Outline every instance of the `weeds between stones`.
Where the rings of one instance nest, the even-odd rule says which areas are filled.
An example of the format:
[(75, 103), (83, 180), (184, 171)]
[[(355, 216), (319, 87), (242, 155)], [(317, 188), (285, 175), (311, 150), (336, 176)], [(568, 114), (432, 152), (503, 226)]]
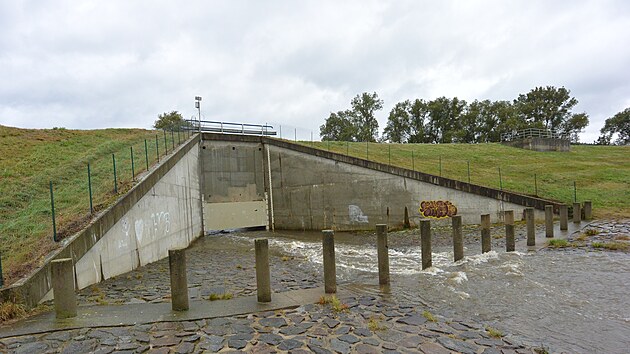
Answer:
[(619, 242), (594, 242), (591, 244), (593, 248), (612, 250), (621, 250), (625, 251), (626, 250), (630, 247), (627, 243)]
[(373, 332), (384, 330), (388, 329), (387, 328), (386, 326), (380, 324), (380, 320), (377, 317), (373, 316), (368, 320), (368, 329)]
[(337, 295), (333, 295), (331, 296), (321, 296), (318, 302), (317, 303), (323, 306), (324, 305), (328, 304), (332, 307), (331, 308), (335, 313), (344, 312), (348, 311), (349, 308), (347, 304), (342, 303), (336, 296)]
[(563, 248), (571, 246), (569, 242), (565, 239), (553, 239), (548, 242), (548, 246), (552, 248)]
[(23, 305), (10, 302), (3, 302), (0, 306), (0, 322), (3, 322), (11, 320), (25, 317), (27, 313)]
[(426, 310), (424, 310), (422, 314), (428, 321), (433, 322), (437, 322), (437, 320), (433, 314)]
[(492, 337), (496, 338), (500, 338), (504, 336), (504, 334), (500, 331), (492, 327), (488, 326), (486, 328), (487, 333)]
[(208, 296), (208, 300), (210, 301), (223, 300), (228, 300), (233, 298), (233, 294), (231, 293), (224, 293), (222, 294), (212, 293)]

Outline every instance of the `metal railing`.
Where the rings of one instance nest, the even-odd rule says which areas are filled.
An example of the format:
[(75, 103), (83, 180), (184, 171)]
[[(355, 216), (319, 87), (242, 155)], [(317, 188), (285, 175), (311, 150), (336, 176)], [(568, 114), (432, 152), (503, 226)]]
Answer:
[(521, 139), (538, 137), (539, 138), (549, 138), (563, 140), (569, 140), (569, 135), (557, 131), (545, 129), (531, 128), (525, 129), (501, 134), (501, 141), (509, 141)]
[(225, 134), (253, 135), (274, 136), (278, 134), (271, 125), (263, 124), (254, 124), (238, 123), (215, 121), (186, 120), (188, 125), (185, 129), (204, 132), (209, 132)]

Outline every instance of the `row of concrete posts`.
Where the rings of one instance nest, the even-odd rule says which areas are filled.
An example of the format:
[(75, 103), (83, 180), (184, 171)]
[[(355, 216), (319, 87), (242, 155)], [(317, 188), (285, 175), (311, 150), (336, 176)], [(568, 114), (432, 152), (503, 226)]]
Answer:
[[(77, 317), (77, 306), (72, 258), (51, 261), (51, 274), (53, 286), (54, 304), (57, 318)], [(189, 303), (186, 268), (186, 258), (185, 249), (169, 249), (169, 261), (172, 311), (184, 311), (189, 309)], [(257, 298), (258, 302), (271, 302), (271, 287), (267, 239), (255, 239), (255, 251)], [(336, 276), (334, 230), (322, 230), (322, 246), (324, 273), (324, 287), (326, 293), (336, 293)], [(386, 285), (390, 283), (387, 232), (387, 224), (376, 224), (379, 284)], [(432, 266), (432, 245), (430, 220), (420, 220), (422, 269), (426, 269)], [(464, 248), (461, 216), (452, 216), (452, 223), (454, 262), (464, 258)], [(504, 213), (507, 252), (515, 251), (514, 224), (514, 212), (510, 210)], [(481, 243), (482, 253), (491, 252), (490, 215), (485, 213), (481, 218)], [(525, 214), (528, 246), (535, 246), (534, 208), (525, 208)], [(546, 205), (545, 210), (546, 237), (553, 237), (553, 205)], [(561, 230), (568, 230), (568, 207), (562, 204), (559, 209)], [(573, 203), (573, 222), (577, 223), (581, 221), (581, 203)], [(590, 201), (585, 201), (584, 206), (585, 219), (592, 219), (592, 206)]]

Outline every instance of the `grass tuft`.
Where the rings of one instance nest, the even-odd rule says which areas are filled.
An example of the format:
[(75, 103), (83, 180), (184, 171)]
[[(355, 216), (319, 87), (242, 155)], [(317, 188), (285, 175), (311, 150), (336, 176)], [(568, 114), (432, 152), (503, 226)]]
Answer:
[(321, 296), (318, 302), (317, 303), (323, 306), (326, 305), (330, 305), (331, 309), (336, 313), (349, 311), (348, 310), (349, 308), (347, 304), (342, 303), (336, 296), (337, 295), (334, 295), (330, 296)]
[(212, 293), (208, 296), (208, 300), (211, 301), (224, 300), (228, 300), (233, 298), (233, 294), (231, 293), (224, 293), (222, 294)]
[(553, 239), (548, 242), (548, 246), (552, 248), (563, 248), (568, 247), (570, 246), (569, 242), (565, 239)]
[(487, 333), (492, 337), (496, 338), (500, 338), (504, 336), (504, 334), (500, 331), (492, 327), (488, 326), (486, 328)]
[(25, 317), (27, 313), (23, 305), (14, 303), (15, 302), (4, 302), (0, 304), (0, 323), (11, 320), (18, 319)]
[(424, 310), (422, 314), (428, 321), (433, 322), (437, 322), (437, 320), (435, 316), (430, 312), (426, 310)]

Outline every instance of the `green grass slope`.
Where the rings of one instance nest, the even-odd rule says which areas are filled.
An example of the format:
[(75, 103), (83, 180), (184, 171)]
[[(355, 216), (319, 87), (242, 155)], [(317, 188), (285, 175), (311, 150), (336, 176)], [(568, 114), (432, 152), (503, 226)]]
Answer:
[(573, 145), (570, 152), (538, 152), (505, 146), (498, 143), (480, 144), (395, 144), (328, 142), (301, 142), (305, 145), (311, 145), (318, 148), (393, 165), (467, 182), (468, 178), (468, 164), (470, 164), (470, 182), (479, 185), (506, 190), (529, 195), (534, 195), (567, 203), (572, 203), (574, 199), (574, 181), (577, 187), (577, 201), (592, 200), (594, 213), (598, 217), (630, 217), (630, 146), (601, 146)]
[[(47, 254), (59, 246), (53, 239), (52, 217), (49, 182), (53, 182), (58, 238), (68, 237), (86, 225), (93, 216), (90, 212), (87, 166), (90, 162), (92, 182), (93, 202), (95, 213), (107, 207), (133, 185), (132, 177), (131, 152), (133, 146), (135, 175), (146, 171), (145, 144), (146, 138), (149, 166), (157, 161), (156, 140), (157, 134), (160, 156), (165, 154), (163, 132), (135, 129), (75, 130), (58, 129), (44, 130), (22, 129), (0, 126), (0, 248), (5, 284), (10, 284), (39, 265)], [(169, 152), (187, 137), (183, 134), (166, 134)], [(113, 154), (115, 154), (118, 186), (118, 193), (114, 193)]]

